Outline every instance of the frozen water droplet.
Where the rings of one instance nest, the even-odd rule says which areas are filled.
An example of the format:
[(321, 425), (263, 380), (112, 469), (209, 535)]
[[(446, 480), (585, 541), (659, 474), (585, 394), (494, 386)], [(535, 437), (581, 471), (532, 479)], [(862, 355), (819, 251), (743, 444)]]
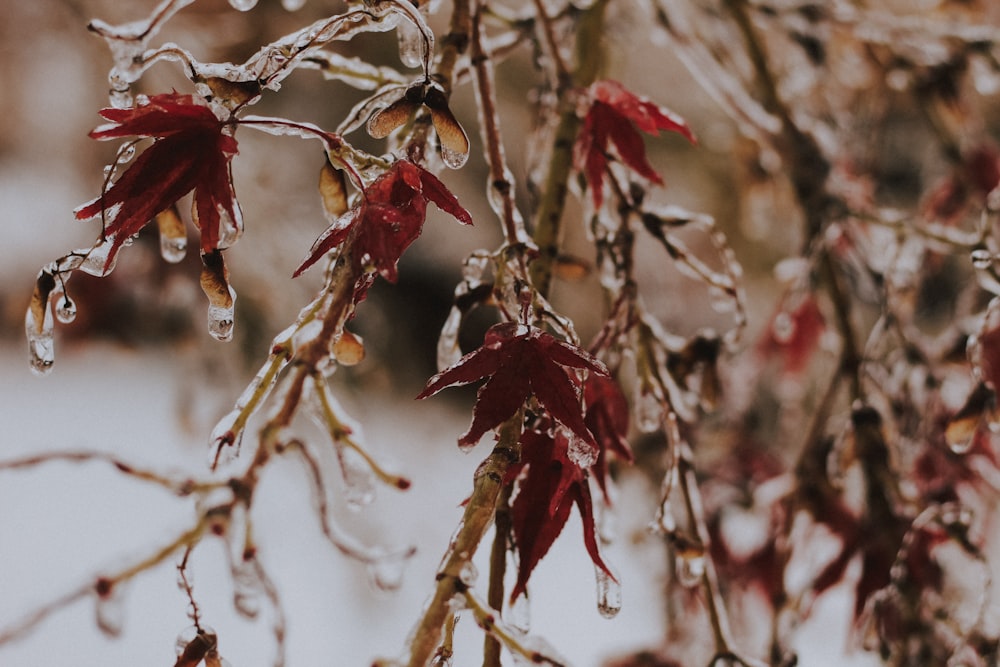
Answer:
[(111, 584), (109, 588), (98, 592), (95, 604), (95, 617), (98, 628), (107, 636), (113, 638), (120, 636), (124, 624), (125, 614), (123, 587), (122, 583)]
[(440, 151), (442, 160), (446, 166), (452, 169), (460, 169), (467, 161), (469, 156), (469, 152), (462, 152), (454, 150), (442, 145)]
[(690, 588), (699, 585), (705, 572), (706, 566), (705, 555), (703, 549), (695, 547), (691, 547), (683, 550), (677, 554), (676, 565), (676, 573), (678, 582), (683, 586)]
[(407, 556), (404, 552), (384, 555), (368, 563), (368, 573), (371, 584), (378, 590), (386, 592), (392, 592), (397, 590), (402, 586)]
[(526, 594), (521, 594), (514, 600), (509, 605), (505, 619), (512, 628), (520, 633), (525, 634), (530, 633), (531, 623), (531, 610), (529, 598)]
[(249, 11), (254, 8), (257, 4), (258, 0), (228, 0), (231, 6), (239, 11), (243, 11), (244, 12)]
[(231, 340), (233, 336), (236, 293), (233, 287), (229, 286), (229, 291), (232, 301), (230, 307), (209, 304), (207, 316), (209, 333), (216, 339), (223, 342)]
[(336, 449), (344, 486), (345, 501), (350, 509), (358, 510), (374, 501), (376, 494), (376, 486), (375, 477), (370, 465), (355, 449), (337, 443)]
[(179, 237), (173, 238), (165, 236), (161, 234), (160, 239), (160, 250), (162, 258), (169, 263), (179, 263), (185, 258), (187, 247), (187, 237)]
[(305, 0), (282, 0), (282, 7), (287, 11), (296, 11), (302, 8), (305, 4)]
[(423, 59), (423, 37), (418, 27), (409, 21), (404, 20), (398, 22), (396, 28), (398, 40), (400, 61), (408, 68), (415, 68), (421, 66)]
[(362, 338), (345, 329), (333, 344), (333, 354), (338, 363), (343, 366), (352, 366), (361, 362), (365, 356), (365, 350)]
[(259, 615), (261, 607), (261, 588), (260, 581), (252, 561), (241, 560), (235, 561), (231, 570), (234, 589), (233, 596), (234, 609), (243, 617), (252, 620)]
[(771, 329), (774, 340), (780, 344), (786, 344), (790, 342), (794, 336), (796, 331), (796, 325), (793, 318), (789, 313), (782, 311), (777, 314), (773, 319)]
[(193, 625), (187, 627), (179, 633), (175, 641), (175, 653), (178, 657), (182, 655), (190, 644), (196, 639), (199, 633), (197, 628)]
[(646, 433), (656, 432), (661, 426), (663, 418), (663, 405), (658, 396), (648, 388), (642, 387), (637, 393), (634, 406), (636, 428), (641, 432)]
[(600, 614), (606, 618), (613, 618), (620, 612), (622, 604), (622, 593), (620, 584), (601, 567), (595, 567), (595, 574), (597, 590), (597, 608)]
[(54, 362), (54, 322), (47, 302), (44, 309), (43, 322), (39, 328), (33, 310), (29, 308), (26, 314), (25, 323), (25, 330), (29, 348), (29, 362), (32, 372), (41, 377), (50, 373)]
[(598, 450), (593, 444), (589, 443), (574, 435), (570, 434), (568, 438), (568, 442), (567, 455), (569, 460), (584, 470), (588, 469), (596, 463), (598, 455)]
[(56, 297), (56, 303), (55, 316), (58, 321), (65, 324), (73, 323), (77, 315), (77, 307), (74, 301), (65, 293)]
[(969, 254), (973, 265), (976, 269), (985, 270), (989, 269), (992, 265), (993, 259), (993, 255), (988, 249), (979, 248), (974, 250)]
[(731, 292), (714, 285), (709, 285), (708, 290), (711, 308), (719, 313), (724, 314), (732, 313), (736, 307), (736, 302)]
[(945, 433), (945, 439), (950, 450), (957, 455), (965, 455), (972, 447), (975, 440), (975, 436), (979, 420), (974, 418), (959, 418), (951, 421), (946, 428)]
[(478, 570), (471, 560), (465, 562), (461, 568), (459, 574), (459, 578), (462, 583), (469, 587), (475, 586), (478, 578)]

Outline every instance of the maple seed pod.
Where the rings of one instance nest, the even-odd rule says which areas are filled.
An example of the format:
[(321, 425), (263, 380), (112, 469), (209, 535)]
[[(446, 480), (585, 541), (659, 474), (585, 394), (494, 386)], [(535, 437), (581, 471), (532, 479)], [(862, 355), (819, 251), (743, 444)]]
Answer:
[(446, 96), (442, 90), (432, 87), (427, 91), (424, 102), (431, 114), (432, 123), (443, 148), (455, 154), (462, 155), (468, 155), (470, 148), (470, 142), (463, 128), (449, 108)]
[(414, 88), (410, 88), (403, 97), (381, 110), (372, 115), (366, 125), (369, 135), (376, 139), (384, 138), (407, 122), (420, 106), (421, 101), (411, 99), (410, 91)]
[(324, 210), (330, 222), (335, 220), (348, 211), (349, 207), (344, 172), (338, 169), (327, 159), (321, 170), (318, 185)]
[(344, 366), (352, 366), (361, 362), (366, 357), (362, 338), (345, 329), (341, 335), (336, 341), (333, 346), (333, 353), (338, 363)]
[(203, 266), (200, 279), (202, 289), (212, 306), (227, 309), (232, 307), (233, 301), (228, 282), (228, 272), (221, 251), (216, 250), (202, 255)]
[(39, 273), (31, 299), (29, 309), (33, 317), (34, 326), (36, 334), (41, 334), (43, 329), (46, 311), (48, 307), (50, 294), (56, 288), (56, 282), (53, 275), (47, 271), (44, 270)]

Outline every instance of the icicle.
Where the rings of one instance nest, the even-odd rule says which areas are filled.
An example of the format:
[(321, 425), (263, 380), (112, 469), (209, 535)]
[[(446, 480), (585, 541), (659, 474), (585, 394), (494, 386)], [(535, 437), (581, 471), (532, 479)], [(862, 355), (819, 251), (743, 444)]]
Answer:
[(95, 617), (98, 628), (108, 637), (113, 638), (120, 636), (124, 624), (125, 614), (123, 588), (123, 582), (114, 582), (108, 579), (100, 578), (95, 587), (96, 596), (95, 607)]
[(458, 340), (462, 317), (462, 311), (455, 305), (451, 310), (442, 328), (437, 345), (437, 366), (439, 372), (451, 367), (459, 361), (462, 355)]
[(216, 207), (219, 215), (219, 235), (216, 248), (223, 250), (232, 247), (242, 236), (244, 229), (244, 224), (242, 212), (238, 202), (234, 200), (233, 205), (232, 216), (225, 206), (220, 205)]
[(644, 385), (639, 388), (635, 395), (634, 415), (636, 428), (642, 433), (653, 433), (660, 429), (664, 414), (662, 400), (652, 388)]
[(442, 160), (447, 167), (451, 169), (460, 169), (467, 161), (469, 156), (469, 152), (462, 152), (454, 150), (442, 144), (440, 150)]
[(400, 21), (396, 27), (398, 40), (400, 61), (408, 68), (415, 68), (421, 66), (424, 55), (423, 36), (419, 28), (409, 21)]
[(378, 590), (385, 592), (392, 592), (398, 590), (403, 582), (405, 566), (409, 556), (406, 552), (381, 555), (368, 563), (368, 573), (371, 584)]
[(229, 4), (235, 9), (239, 11), (246, 12), (252, 10), (257, 4), (258, 0), (229, 0)]
[(597, 590), (597, 608), (599, 613), (606, 618), (613, 618), (620, 612), (622, 604), (622, 593), (620, 584), (602, 568), (595, 566), (595, 574)]
[(337, 442), (335, 446), (344, 486), (345, 502), (350, 509), (357, 511), (370, 504), (374, 501), (376, 494), (375, 476), (368, 462), (354, 449)]
[(233, 605), (237, 613), (249, 620), (255, 619), (259, 614), (261, 607), (261, 590), (260, 582), (252, 561), (243, 560), (241, 556), (240, 562), (234, 564), (231, 570), (234, 589), (233, 596)]
[(462, 566), (459, 572), (459, 580), (465, 585), (470, 588), (474, 587), (478, 579), (478, 570), (474, 563), (470, 560), (467, 560)]

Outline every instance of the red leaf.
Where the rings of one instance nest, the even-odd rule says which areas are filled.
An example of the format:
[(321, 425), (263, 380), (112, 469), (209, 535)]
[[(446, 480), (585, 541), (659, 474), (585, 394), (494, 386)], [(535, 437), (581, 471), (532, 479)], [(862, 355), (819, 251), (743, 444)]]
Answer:
[(521, 441), (521, 460), (508, 471), (508, 482), (514, 480), (526, 468), (528, 472), (520, 479), (517, 493), (511, 505), (512, 524), (519, 561), (517, 580), (511, 592), (512, 601), (525, 591), (530, 575), (564, 528), (573, 504), (577, 505), (582, 520), (585, 546), (594, 564), (613, 577), (600, 555), (596, 535), (592, 501), (586, 472), (568, 458), (569, 436), (564, 430), (556, 429), (555, 436), (533, 430), (524, 432)]
[(779, 357), (783, 359), (784, 373), (795, 375), (804, 371), (817, 347), (820, 339), (826, 327), (826, 322), (816, 300), (809, 294), (796, 306), (789, 310), (783, 303), (772, 319), (765, 335), (758, 344), (758, 352), (765, 358)]
[(296, 270), (293, 276), (298, 276), (331, 250), (342, 244), (357, 227), (352, 256), (355, 271), (360, 274), (368, 264), (391, 283), (398, 279), (397, 264), (400, 257), (420, 234), (426, 217), (426, 209), (428, 200), (464, 224), (472, 224), (471, 215), (433, 174), (406, 160), (399, 160), (364, 191), (360, 205), (333, 226), (317, 239), (306, 258)]
[(559, 340), (539, 329), (510, 322), (496, 325), (489, 330), (481, 347), (465, 356), (454, 366), (432, 377), (417, 398), (421, 399), (435, 394), (446, 387), (465, 384), (489, 377), (478, 393), (471, 427), (459, 440), (460, 447), (474, 446), (486, 432), (507, 420), (533, 395), (549, 414), (583, 440), (596, 447), (597, 443), (585, 424), (580, 403), (579, 378), (567, 368), (586, 369), (605, 376), (608, 371), (601, 362), (579, 348)]
[(604, 173), (608, 162), (607, 153), (610, 143), (614, 143), (618, 155), (625, 164), (642, 176), (655, 183), (662, 184), (662, 180), (646, 159), (644, 144), (638, 130), (656, 136), (662, 130), (678, 132), (695, 144), (695, 137), (684, 120), (672, 112), (630, 92), (618, 82), (604, 79), (593, 84), (588, 90), (591, 103), (584, 120), (584, 124), (575, 148), (576, 168), (586, 173), (595, 206), (599, 208), (603, 200)]
[(125, 137), (154, 138), (154, 143), (139, 156), (102, 196), (76, 210), (77, 219), (86, 219), (102, 213), (110, 216), (103, 233), (114, 240), (106, 265), (112, 264), (119, 248), (128, 238), (137, 233), (159, 213), (194, 189), (194, 204), (201, 233), (202, 252), (210, 252), (218, 247), (223, 212), (229, 217), (224, 224), (238, 226), (239, 214), (230, 175), (230, 160), (238, 152), (236, 139), (223, 131), (229, 124), (219, 120), (207, 106), (193, 96), (173, 93), (152, 96), (147, 104), (127, 109), (104, 109), (99, 113), (114, 124), (99, 127), (89, 134), (93, 139), (105, 139)]
[(627, 440), (630, 413), (628, 403), (617, 382), (611, 378), (591, 373), (584, 386), (584, 400), (586, 407), (585, 424), (595, 437), (598, 447), (598, 457), (593, 466), (593, 472), (604, 496), (608, 500), (606, 483), (608, 454), (613, 454), (630, 464), (634, 459)]

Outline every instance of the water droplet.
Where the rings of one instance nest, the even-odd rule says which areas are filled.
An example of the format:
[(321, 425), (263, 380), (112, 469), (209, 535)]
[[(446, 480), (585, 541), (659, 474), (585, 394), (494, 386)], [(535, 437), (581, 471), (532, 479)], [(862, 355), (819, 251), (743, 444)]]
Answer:
[(620, 612), (622, 604), (622, 593), (620, 584), (601, 567), (595, 567), (595, 574), (597, 590), (597, 608), (599, 613), (606, 618), (613, 618)]
[(521, 594), (509, 604), (505, 618), (507, 622), (513, 629), (522, 634), (526, 634), (530, 632), (531, 624), (531, 610), (529, 598), (526, 594)]
[(208, 331), (215, 339), (225, 342), (231, 340), (233, 336), (236, 293), (233, 287), (229, 286), (229, 293), (233, 303), (229, 307), (210, 304), (207, 313)]
[(254, 8), (257, 4), (258, 0), (229, 0), (230, 5), (235, 9), (245, 12), (250, 10)]
[(678, 582), (683, 586), (690, 588), (700, 584), (706, 569), (706, 563), (704, 549), (692, 545), (683, 549), (678, 550), (676, 561), (676, 574)]
[(296, 11), (302, 8), (305, 4), (305, 0), (282, 0), (281, 4), (284, 9), (291, 12)]
[(469, 152), (462, 152), (454, 150), (442, 145), (440, 151), (442, 160), (446, 166), (452, 169), (460, 169), (467, 161), (469, 156)]
[(408, 68), (415, 68), (420, 66), (423, 62), (423, 53), (424, 49), (423, 36), (417, 26), (409, 21), (404, 20), (397, 23), (396, 28), (398, 40), (400, 61)]
[(785, 344), (790, 343), (796, 332), (796, 325), (794, 320), (788, 312), (783, 311), (776, 314), (772, 322), (771, 329), (774, 340), (780, 344)]
[(407, 558), (407, 553), (384, 554), (368, 564), (368, 573), (371, 584), (378, 590), (386, 592), (392, 592), (397, 590), (402, 586)]
[(56, 303), (55, 316), (58, 321), (65, 324), (73, 323), (77, 315), (77, 307), (74, 301), (66, 294), (56, 296)]
[(123, 590), (124, 586), (121, 582), (108, 584), (103, 589), (99, 583), (101, 589), (97, 592), (95, 606), (95, 617), (98, 628), (107, 636), (113, 638), (120, 636), (125, 621), (125, 610)]

